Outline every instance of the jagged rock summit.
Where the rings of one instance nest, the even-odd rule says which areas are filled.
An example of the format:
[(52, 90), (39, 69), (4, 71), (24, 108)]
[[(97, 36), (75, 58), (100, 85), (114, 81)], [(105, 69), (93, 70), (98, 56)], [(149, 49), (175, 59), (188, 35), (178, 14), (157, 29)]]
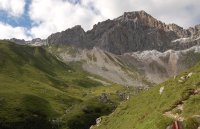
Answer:
[(134, 12), (126, 12), (121, 16), (113, 20), (107, 20), (99, 23), (93, 26), (93, 29), (86, 32), (83, 30), (81, 26), (76, 26), (72, 28), (66, 30), (62, 32), (57, 33), (50, 35), (47, 39), (48, 44), (61, 44), (72, 45), (77, 47), (86, 48), (90, 48), (97, 47), (115, 54), (121, 54), (129, 52), (141, 51), (146, 50), (150, 50), (154, 49), (160, 51), (165, 51), (171, 49), (178, 50), (188, 48), (200, 43), (198, 42), (193, 42), (192, 38), (190, 43), (184, 44), (180, 43), (181, 40), (174, 42), (177, 39), (185, 38), (194, 37), (200, 33), (200, 27), (196, 26), (193, 28), (185, 29), (175, 24), (170, 24), (168, 25), (156, 19), (144, 11), (136, 11)]
[(38, 39), (26, 42), (28, 41), (13, 39), (10, 40), (20, 44), (33, 44), (34, 46), (41, 45), (51, 44), (60, 45), (68, 45), (80, 48), (92, 49), (93, 47), (97, 47), (103, 50), (119, 55), (126, 53), (139, 51), (150, 50), (154, 49), (162, 52), (166, 51), (170, 49), (177, 50), (181, 50), (189, 48), (196, 45), (200, 45), (200, 25), (196, 25), (195, 27), (190, 27), (189, 29), (185, 29), (175, 24), (166, 24), (156, 19), (144, 11), (136, 11), (132, 12), (126, 12), (121, 16), (112, 20), (109, 19), (105, 21), (95, 24), (92, 29), (86, 32), (84, 30), (80, 25), (78, 25), (67, 30), (50, 35), (46, 40), (42, 40)]
[(63, 44), (71, 45), (79, 47), (83, 47), (83, 46), (86, 42), (86, 34), (82, 27), (79, 25), (78, 25), (74, 27), (61, 32), (56, 33), (49, 36), (47, 39), (48, 44), (61, 44), (65, 45)]

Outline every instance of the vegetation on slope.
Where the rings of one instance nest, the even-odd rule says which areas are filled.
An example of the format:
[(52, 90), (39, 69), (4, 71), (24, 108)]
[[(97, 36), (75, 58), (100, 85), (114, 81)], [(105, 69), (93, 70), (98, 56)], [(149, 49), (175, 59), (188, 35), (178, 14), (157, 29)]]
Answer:
[[(126, 89), (120, 86), (111, 83), (109, 86), (105, 86), (98, 82), (87, 77), (90, 76), (102, 79), (83, 71), (78, 63), (74, 63), (66, 65), (40, 47), (34, 47), (17, 45), (6, 41), (0, 41), (0, 128), (3, 129), (86, 129), (90, 127), (90, 125), (95, 123), (95, 119), (100, 116), (105, 115), (110, 113), (122, 99), (117, 95), (117, 91), (126, 92)], [(107, 102), (102, 102), (99, 98), (103, 93), (105, 93), (109, 96)]]
[[(170, 125), (171, 125), (173, 121), (178, 120), (182, 117), (184, 129), (197, 129), (200, 124), (199, 118), (200, 116), (200, 75), (200, 63), (194, 67), (183, 73), (179, 75), (174, 78), (171, 78), (167, 81), (159, 85), (154, 87), (147, 91), (144, 91), (140, 94), (132, 98), (128, 101), (121, 104), (111, 115), (106, 117), (102, 117), (103, 119), (100, 125), (93, 128), (98, 129), (166, 129)], [(161, 87), (165, 88), (164, 89), (161, 95), (159, 92)], [(182, 106), (182, 109), (178, 109), (177, 106)], [(186, 76), (191, 75), (191, 78)]]

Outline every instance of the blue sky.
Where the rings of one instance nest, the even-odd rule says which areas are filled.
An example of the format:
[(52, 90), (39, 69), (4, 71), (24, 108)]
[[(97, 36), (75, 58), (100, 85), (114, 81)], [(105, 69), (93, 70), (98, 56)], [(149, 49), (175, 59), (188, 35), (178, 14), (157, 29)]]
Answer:
[(14, 17), (9, 15), (9, 12), (5, 10), (1, 10), (0, 13), (0, 21), (8, 24), (14, 27), (20, 26), (28, 28), (31, 28), (31, 21), (28, 13), (30, 2), (31, 4), (31, 0), (26, 0), (25, 3), (24, 10), (23, 14), (19, 17)]
[(144, 10), (156, 18), (163, 21), (167, 23), (175, 23), (185, 28), (196, 25), (196, 24), (200, 24), (200, 7), (199, 9), (200, 1), (198, 0), (147, 0), (124, 0), (122, 3), (122, 0), (0, 0), (0, 39), (9, 38), (21, 38), (29, 40), (33, 38), (45, 38), (51, 34), (60, 31), (70, 28), (76, 25), (80, 25), (86, 30), (91, 29), (93, 25), (101, 21), (108, 19), (112, 19), (117, 17), (123, 14), (123, 12), (132, 11)]

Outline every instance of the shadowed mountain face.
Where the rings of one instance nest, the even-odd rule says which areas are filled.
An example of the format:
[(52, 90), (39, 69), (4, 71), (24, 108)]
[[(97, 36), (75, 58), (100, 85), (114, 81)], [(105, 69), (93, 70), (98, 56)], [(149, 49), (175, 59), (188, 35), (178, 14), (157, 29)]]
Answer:
[[(173, 49), (178, 50), (188, 48), (194, 45), (199, 44), (199, 39), (192, 41), (194, 37), (198, 37), (200, 32), (200, 26), (195, 26), (194, 28), (190, 28), (186, 30), (181, 27), (177, 25), (173, 24), (166, 25), (166, 24), (162, 22), (157, 20), (150, 15), (143, 11), (139, 11), (137, 12), (129, 12), (125, 13), (121, 16), (113, 20), (108, 20), (99, 23), (93, 26), (93, 29), (86, 32), (80, 26), (76, 26), (72, 28), (65, 31), (53, 34), (47, 38), (47, 43), (52, 44), (61, 44), (72, 45), (78, 47), (85, 48), (89, 48), (98, 47), (109, 52), (116, 54), (122, 54), (128, 52), (133, 52), (137, 51), (150, 50), (154, 49), (160, 51), (165, 51), (169, 49)], [(184, 44), (179, 41), (174, 40), (182, 38), (187, 38), (192, 37), (189, 43), (184, 43)]]

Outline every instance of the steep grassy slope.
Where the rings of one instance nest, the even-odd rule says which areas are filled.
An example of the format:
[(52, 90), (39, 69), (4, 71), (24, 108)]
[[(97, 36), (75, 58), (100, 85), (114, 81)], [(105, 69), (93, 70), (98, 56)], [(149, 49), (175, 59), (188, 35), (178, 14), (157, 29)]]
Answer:
[[(83, 71), (78, 63), (73, 63), (66, 65), (40, 47), (21, 46), (5, 41), (0, 41), (0, 129), (87, 129), (92, 124), (94, 124), (96, 118), (102, 115), (105, 115), (111, 112), (116, 106), (118, 102), (122, 100), (117, 94), (116, 91), (126, 92), (126, 89), (118, 85), (113, 84), (110, 82), (109, 86), (103, 84), (96, 80), (101, 78), (95, 76)], [(99, 98), (103, 93), (106, 93), (107, 97), (106, 102), (101, 102)], [(97, 78), (95, 80), (88, 77)]]
[[(197, 129), (200, 124), (200, 63), (195, 66), (187, 71), (179, 75), (174, 78), (172, 78), (165, 82), (159, 85), (154, 87), (147, 91), (145, 91), (138, 95), (132, 98), (127, 102), (122, 103), (111, 115), (107, 117), (103, 117), (101, 124), (93, 128), (98, 129), (165, 129), (175, 120), (183, 121), (184, 129)], [(164, 89), (161, 95), (159, 92), (160, 88), (163, 87)]]

